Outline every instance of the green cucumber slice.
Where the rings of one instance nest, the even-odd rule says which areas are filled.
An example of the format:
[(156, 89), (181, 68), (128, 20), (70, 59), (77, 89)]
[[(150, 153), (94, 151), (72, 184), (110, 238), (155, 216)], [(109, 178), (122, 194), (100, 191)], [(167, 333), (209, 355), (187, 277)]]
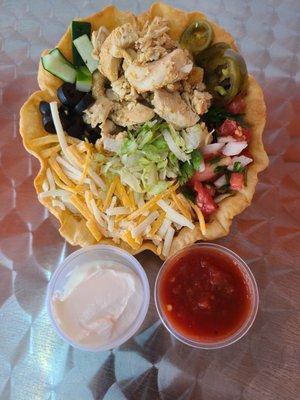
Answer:
[[(79, 21), (72, 21), (71, 26), (71, 30), (72, 42), (79, 37), (85, 34), (90, 38), (91, 36), (91, 25), (89, 22)], [(84, 66), (85, 64), (82, 58), (76, 48), (74, 44), (72, 43), (73, 64), (76, 66)]]
[(92, 57), (92, 53), (93, 49), (92, 44), (88, 36), (85, 34), (74, 40), (73, 42), (80, 55), (84, 61), (90, 72), (92, 73), (97, 69), (98, 65), (98, 60), (97, 60)]
[(76, 89), (83, 92), (88, 92), (91, 90), (92, 84), (92, 75), (88, 68), (85, 66), (80, 66), (79, 68), (78, 66), (76, 77)]
[(74, 83), (76, 78), (76, 71), (72, 64), (63, 56), (59, 49), (55, 48), (50, 53), (46, 55), (41, 57), (41, 61), (44, 69), (53, 75), (61, 79), (66, 82)]

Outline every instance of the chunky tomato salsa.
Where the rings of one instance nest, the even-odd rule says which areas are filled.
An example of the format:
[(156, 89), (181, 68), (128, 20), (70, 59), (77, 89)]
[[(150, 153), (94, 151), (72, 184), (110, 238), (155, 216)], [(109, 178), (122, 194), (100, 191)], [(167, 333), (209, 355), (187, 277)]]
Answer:
[(241, 327), (249, 315), (251, 307), (251, 294), (249, 286), (235, 260), (217, 249), (206, 247), (194, 246), (181, 253), (171, 261), (161, 277), (158, 296), (163, 311), (171, 326), (179, 333), (193, 340), (203, 340), (208, 342), (223, 339), (231, 335)]

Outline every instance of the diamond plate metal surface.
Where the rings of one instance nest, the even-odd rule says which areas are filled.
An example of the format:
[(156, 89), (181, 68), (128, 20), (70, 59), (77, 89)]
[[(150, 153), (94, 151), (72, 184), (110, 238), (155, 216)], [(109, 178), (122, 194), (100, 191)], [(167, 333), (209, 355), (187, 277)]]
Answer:
[[(23, 149), (18, 131), (19, 109), (29, 94), (37, 88), (36, 76), (38, 59), (42, 49), (53, 47), (72, 18), (96, 12), (105, 5), (105, 1), (71, 0), (58, 1), (28, 0), (1, 0), (0, 5), (0, 395), (1, 400), (123, 400), (127, 399), (200, 400), (295, 400), (300, 394), (299, 369), (300, 352), (299, 271), (300, 249), (299, 221), (300, 155), (299, 119), (300, 101), (299, 91), (300, 1), (276, 0), (235, 0), (171, 1), (173, 5), (189, 10), (199, 9), (228, 29), (235, 37), (247, 61), (249, 69), (258, 79), (264, 88), (269, 116), (264, 139), (270, 158), (270, 167), (260, 177), (260, 181), (251, 207), (235, 219), (230, 235), (218, 242), (233, 249), (248, 262), (257, 279), (261, 300), (258, 316), (252, 329), (241, 341), (228, 348), (210, 352), (191, 349), (171, 338), (158, 319), (152, 299), (147, 318), (137, 335), (116, 351), (92, 354), (72, 349), (59, 339), (51, 327), (45, 308), (45, 296), (46, 286), (51, 274), (66, 255), (74, 250), (63, 241), (57, 230), (57, 223), (38, 202), (33, 187), (33, 180), (39, 164)], [(138, 257), (147, 272), (152, 289), (160, 261), (147, 252)], [(133, 2), (121, 0), (114, 3), (121, 8), (139, 12), (147, 8), (151, 2), (146, 0)]]

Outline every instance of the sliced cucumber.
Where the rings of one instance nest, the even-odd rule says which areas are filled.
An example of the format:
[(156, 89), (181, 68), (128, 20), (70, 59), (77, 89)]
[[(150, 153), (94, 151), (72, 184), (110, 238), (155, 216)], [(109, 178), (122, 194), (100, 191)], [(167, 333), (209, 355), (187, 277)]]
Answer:
[(73, 66), (62, 54), (59, 49), (55, 48), (48, 55), (42, 56), (41, 61), (44, 69), (53, 75), (61, 79), (66, 82), (74, 83), (76, 78), (76, 70)]
[(76, 89), (83, 92), (88, 92), (91, 90), (92, 84), (92, 75), (88, 68), (85, 66), (80, 66), (79, 68), (78, 66), (76, 77)]
[[(72, 21), (71, 26), (71, 30), (72, 42), (79, 37), (85, 34), (90, 38), (91, 34), (91, 25), (89, 22), (77, 21)], [(73, 62), (75, 66), (84, 66), (85, 64), (82, 58), (76, 48), (74, 44), (72, 44)]]
[(93, 49), (92, 44), (88, 36), (85, 34), (74, 40), (73, 43), (84, 61), (90, 72), (92, 73), (96, 70), (98, 66), (98, 62), (97, 60), (93, 58), (92, 53)]

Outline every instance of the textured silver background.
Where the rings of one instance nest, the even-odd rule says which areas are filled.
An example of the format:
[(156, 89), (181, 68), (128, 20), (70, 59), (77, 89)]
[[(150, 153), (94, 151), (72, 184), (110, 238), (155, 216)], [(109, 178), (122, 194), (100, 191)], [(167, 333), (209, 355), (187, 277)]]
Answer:
[[(300, 279), (299, 272), (300, 249), (299, 220), (300, 157), (299, 116), (300, 111), (299, 84), (299, 53), (300, 1), (277, 0), (261, 1), (228, 0), (178, 1), (169, 2), (181, 8), (202, 10), (230, 31), (236, 37), (250, 69), (264, 87), (269, 117), (264, 139), (271, 163), (269, 169), (262, 174), (252, 206), (235, 220), (230, 235), (219, 242), (238, 252), (251, 266), (259, 285), (261, 302), (257, 320), (247, 336), (229, 348), (210, 352), (191, 349), (172, 339), (159, 321), (152, 300), (147, 319), (138, 335), (116, 351), (94, 354), (74, 350), (62, 342), (52, 330), (44, 307), (46, 286), (52, 272), (66, 255), (73, 251), (57, 233), (57, 223), (37, 201), (32, 183), (39, 164), (24, 151), (18, 132), (19, 108), (30, 93), (37, 89), (36, 76), (38, 58), (42, 49), (52, 47), (60, 37), (73, 17), (87, 15), (100, 9), (105, 5), (105, 1), (69, 0), (8, 0), (0, 2), (0, 287), (0, 400), (90, 400), (94, 399), (117, 400), (131, 399), (198, 400), (299, 400), (300, 321), (299, 304)], [(139, 257), (146, 270), (152, 286), (160, 261), (148, 253)], [(141, 11), (147, 8), (151, 1), (120, 1), (115, 2), (120, 8)]]

